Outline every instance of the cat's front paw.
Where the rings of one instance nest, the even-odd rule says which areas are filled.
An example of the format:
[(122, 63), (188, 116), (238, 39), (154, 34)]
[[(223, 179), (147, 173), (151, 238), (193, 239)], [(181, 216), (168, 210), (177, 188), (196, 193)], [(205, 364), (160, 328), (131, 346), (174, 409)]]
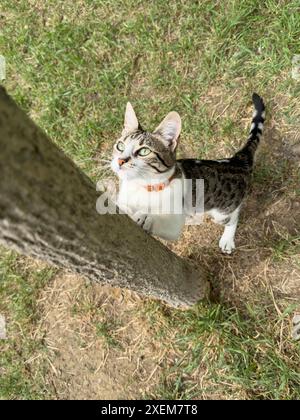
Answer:
[(132, 217), (133, 220), (144, 230), (148, 233), (151, 233), (151, 230), (153, 221), (152, 217), (147, 214), (145, 214), (141, 212), (136, 212)]
[(230, 254), (235, 250), (235, 244), (233, 239), (231, 238), (224, 237), (222, 236), (219, 242), (219, 246), (221, 249), (223, 253)]

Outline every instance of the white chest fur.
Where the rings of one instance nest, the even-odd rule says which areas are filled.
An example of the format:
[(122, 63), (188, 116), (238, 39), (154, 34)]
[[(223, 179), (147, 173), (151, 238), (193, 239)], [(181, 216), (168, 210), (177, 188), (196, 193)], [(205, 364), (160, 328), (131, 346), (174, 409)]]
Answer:
[(164, 239), (173, 240), (178, 238), (185, 223), (185, 217), (183, 209), (183, 178), (175, 179), (161, 191), (154, 191), (148, 192), (146, 184), (138, 180), (122, 180), (117, 202), (118, 206), (131, 217), (136, 221), (141, 215), (148, 216), (149, 232)]

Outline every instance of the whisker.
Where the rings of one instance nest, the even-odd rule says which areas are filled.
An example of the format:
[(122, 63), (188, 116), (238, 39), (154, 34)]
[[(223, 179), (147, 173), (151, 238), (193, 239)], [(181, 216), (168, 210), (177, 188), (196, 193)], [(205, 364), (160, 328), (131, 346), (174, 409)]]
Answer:
[(101, 159), (103, 158), (99, 159), (95, 157), (95, 158), (92, 159), (99, 162), (104, 162), (109, 163), (112, 161), (108, 159)]
[(112, 169), (109, 167), (99, 167), (99, 171), (100, 170), (104, 172), (108, 172)]
[(104, 162), (104, 163), (99, 162), (99, 164), (97, 161), (96, 166), (105, 168), (106, 166), (107, 168), (111, 167), (111, 162), (107, 163)]
[(110, 168), (111, 165), (110, 164), (106, 164), (104, 165), (99, 165), (99, 167), (106, 168)]

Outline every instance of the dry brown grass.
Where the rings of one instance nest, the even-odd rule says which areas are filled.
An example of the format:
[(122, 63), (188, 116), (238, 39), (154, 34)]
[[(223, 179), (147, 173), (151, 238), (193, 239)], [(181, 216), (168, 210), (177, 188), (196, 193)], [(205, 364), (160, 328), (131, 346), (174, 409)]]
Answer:
[(161, 344), (154, 340), (148, 325), (142, 314), (138, 315), (138, 309), (142, 302), (141, 298), (130, 292), (93, 285), (75, 276), (61, 273), (43, 292), (39, 304), (43, 313), (42, 322), (46, 343), (50, 351), (48, 360), (49, 364), (48, 381), (53, 385), (57, 398), (70, 399), (128, 399), (140, 398), (150, 391), (158, 381), (159, 373), (157, 367), (161, 353)]

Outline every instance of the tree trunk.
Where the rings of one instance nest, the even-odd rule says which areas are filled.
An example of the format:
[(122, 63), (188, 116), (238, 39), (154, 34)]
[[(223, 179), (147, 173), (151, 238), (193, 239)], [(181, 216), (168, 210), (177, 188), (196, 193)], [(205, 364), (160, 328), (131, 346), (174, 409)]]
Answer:
[(0, 243), (21, 253), (41, 259), (70, 270), (99, 283), (130, 289), (144, 295), (161, 299), (175, 307), (189, 307), (208, 294), (208, 282), (204, 272), (174, 254), (161, 243), (148, 235), (126, 215), (99, 215), (96, 210), (96, 201), (100, 194), (90, 179), (84, 174), (47, 137), (17, 106), (0, 86)]

